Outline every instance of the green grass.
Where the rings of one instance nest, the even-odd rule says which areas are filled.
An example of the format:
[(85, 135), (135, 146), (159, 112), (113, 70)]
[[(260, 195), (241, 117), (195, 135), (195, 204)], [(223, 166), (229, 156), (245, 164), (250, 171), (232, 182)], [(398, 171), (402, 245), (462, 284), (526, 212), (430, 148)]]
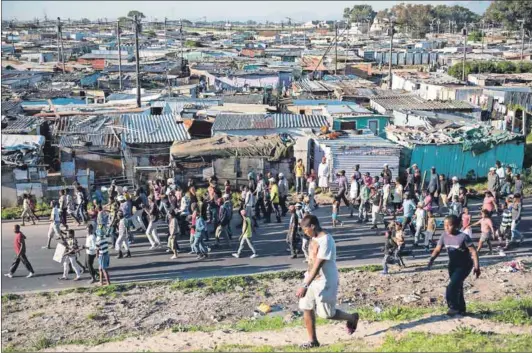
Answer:
[(16, 301), (22, 298), (22, 296), (17, 294), (4, 294), (6, 295), (2, 295), (2, 303), (6, 303), (10, 301)]
[[(311, 352), (530, 352), (532, 347), (532, 335), (490, 334), (477, 332), (444, 334), (440, 335), (416, 332), (412, 332), (400, 337), (390, 334), (386, 336), (384, 343), (376, 347), (370, 347), (365, 345), (358, 340), (354, 340), (327, 345), (308, 350)], [(214, 351), (221, 352), (301, 352), (300, 348), (296, 345), (280, 346), (260, 345), (260, 346), (228, 344), (216, 347)]]
[[(2, 208), (1, 213), (1, 219), (4, 220), (19, 219), (22, 212), (22, 206), (18, 206), (16, 207), (8, 207)], [(41, 217), (49, 216), (51, 210), (48, 204), (44, 202), (36, 204), (35, 208), (35, 212), (36, 216)]]
[(400, 338), (389, 335), (381, 346), (376, 350), (380, 352), (530, 352), (532, 348), (532, 335), (501, 335), (482, 333), (464, 333), (460, 332), (449, 334), (439, 335), (415, 332), (411, 332)]
[(506, 323), (517, 325), (532, 325), (532, 297), (526, 297), (519, 299), (508, 297), (500, 301), (491, 303), (474, 303), (468, 304), (468, 310), (473, 313), (481, 316), (482, 318), (497, 322)]
[(37, 351), (49, 348), (53, 346), (54, 346), (54, 342), (50, 339), (46, 337), (42, 336), (35, 341), (33, 345), (32, 350)]
[(431, 307), (427, 308), (407, 306), (392, 306), (383, 309), (380, 313), (376, 313), (372, 307), (363, 307), (356, 310), (359, 313), (362, 320), (371, 322), (390, 321), (409, 321), (419, 319), (429, 314), (441, 314), (445, 313), (445, 308), (441, 307)]
[(36, 312), (32, 313), (29, 317), (31, 320), (31, 318), (40, 317), (44, 316), (45, 313), (43, 312)]
[(175, 333), (178, 332), (211, 332), (215, 330), (217, 328), (210, 326), (189, 325), (185, 325), (180, 323), (181, 324), (174, 325), (171, 330)]

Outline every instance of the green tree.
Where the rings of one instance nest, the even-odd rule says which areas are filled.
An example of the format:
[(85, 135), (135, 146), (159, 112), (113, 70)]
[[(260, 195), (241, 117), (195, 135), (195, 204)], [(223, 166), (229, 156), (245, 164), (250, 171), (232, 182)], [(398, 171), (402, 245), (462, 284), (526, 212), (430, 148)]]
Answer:
[(90, 20), (86, 18), (82, 18), (81, 21), (82, 24), (90, 24)]
[(359, 23), (365, 20), (373, 21), (376, 15), (376, 13), (373, 9), (371, 5), (355, 5), (351, 8), (345, 8), (344, 11), (343, 17), (346, 21), (350, 21), (354, 23)]
[(442, 5), (438, 5), (433, 8), (431, 12), (433, 17), (440, 19), (441, 23), (445, 23), (450, 20), (455, 21), (459, 24), (468, 23), (476, 23), (480, 20), (480, 16), (467, 8), (457, 5), (452, 6)]
[(507, 29), (514, 30), (519, 29), (521, 24), (517, 21), (520, 20), (525, 19), (525, 28), (532, 31), (532, 1), (510, 0), (496, 0), (491, 2), (491, 3), (484, 15), (485, 19), (493, 23), (502, 23)]
[(128, 12), (127, 17), (132, 18), (136, 17), (135, 16), (135, 15), (140, 19), (146, 18), (145, 17), (145, 15), (141, 12), (136, 10), (132, 10)]
[(468, 41), (471, 41), (478, 42), (482, 40), (482, 33), (478, 31), (471, 31), (468, 36)]

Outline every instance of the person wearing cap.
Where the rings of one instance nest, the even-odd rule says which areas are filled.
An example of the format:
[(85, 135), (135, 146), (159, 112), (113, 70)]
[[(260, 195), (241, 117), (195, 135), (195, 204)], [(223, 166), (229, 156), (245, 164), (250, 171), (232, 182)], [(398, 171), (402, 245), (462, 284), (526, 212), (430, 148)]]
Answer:
[(328, 192), (329, 188), (329, 176), (330, 174), (329, 169), (329, 165), (327, 162), (327, 158), (323, 157), (320, 164), (319, 163), (318, 172), (318, 185), (322, 190), (324, 192)]
[(452, 184), (448, 195), (448, 199), (453, 200), (454, 200), (455, 195), (457, 197), (459, 197), (460, 191), (461, 186), (457, 177), (453, 175), (452, 180)]
[(270, 194), (272, 206), (276, 216), (277, 222), (277, 223), (281, 223), (281, 213), (279, 207), (280, 198), (278, 185), (277, 184), (275, 178), (270, 178), (269, 183), (270, 181)]
[(384, 164), (383, 169), (383, 170), (381, 173), (381, 177), (382, 177), (384, 182), (387, 181), (390, 183), (392, 179), (392, 172), (389, 168), (388, 164)]
[[(279, 191), (280, 205), (283, 217), (286, 216), (288, 209), (286, 205), (287, 200), (289, 191), (288, 181), (285, 178), (283, 173), (279, 173), (279, 178), (278, 187)], [(250, 211), (247, 211), (249, 215), (251, 215)]]
[(304, 191), (304, 187), (305, 167), (302, 160), (303, 159), (298, 159), (296, 165), (294, 169), (294, 173), (296, 177), (296, 193), (303, 193)]
[(500, 190), (500, 180), (499, 176), (496, 172), (496, 168), (495, 167), (491, 167), (489, 172), (487, 176), (487, 188), (495, 197), (497, 199), (499, 188)]

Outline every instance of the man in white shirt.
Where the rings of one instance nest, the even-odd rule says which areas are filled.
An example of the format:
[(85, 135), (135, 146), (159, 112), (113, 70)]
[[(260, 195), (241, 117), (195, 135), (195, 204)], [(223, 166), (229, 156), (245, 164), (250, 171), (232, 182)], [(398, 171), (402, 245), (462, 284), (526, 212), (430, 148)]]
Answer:
[(59, 206), (57, 201), (52, 201), (52, 209), (50, 219), (50, 225), (48, 233), (48, 240), (47, 245), (42, 248), (50, 249), (51, 241), (55, 233), (56, 239), (63, 239), (63, 237), (60, 228), (60, 217)]
[(328, 165), (326, 157), (322, 157), (322, 161), (319, 165), (318, 170), (318, 185), (322, 190), (324, 192), (328, 192), (329, 186), (328, 182), (329, 174), (329, 165)]
[[(278, 186), (279, 190), (280, 204), (282, 211), (282, 216), (284, 217), (288, 211), (286, 204), (289, 192), (288, 183), (283, 173), (279, 173), (279, 179)], [(248, 213), (251, 217), (251, 212), (250, 214), (248, 210)]]
[(500, 161), (496, 161), (496, 173), (501, 181), (505, 179), (505, 171)]
[(350, 314), (336, 309), (336, 305), (339, 281), (339, 276), (336, 264), (336, 247), (333, 237), (322, 229), (316, 216), (312, 215), (308, 215), (303, 218), (300, 225), (305, 235), (311, 239), (309, 247), (309, 253), (308, 270), (305, 274), (305, 278), (301, 286), (296, 293), (297, 297), (300, 298), (299, 305), (300, 309), (304, 311), (304, 320), (310, 340), (299, 347), (303, 349), (308, 349), (320, 346), (316, 335), (315, 318), (315, 312), (322, 318), (333, 320), (346, 321), (347, 330), (349, 334), (353, 334), (357, 328), (359, 317), (358, 313)]
[(452, 178), (452, 184), (451, 188), (449, 192), (448, 198), (449, 200), (453, 200), (454, 196), (459, 196), (459, 193), (461, 186), (458, 181), (458, 177), (454, 176)]

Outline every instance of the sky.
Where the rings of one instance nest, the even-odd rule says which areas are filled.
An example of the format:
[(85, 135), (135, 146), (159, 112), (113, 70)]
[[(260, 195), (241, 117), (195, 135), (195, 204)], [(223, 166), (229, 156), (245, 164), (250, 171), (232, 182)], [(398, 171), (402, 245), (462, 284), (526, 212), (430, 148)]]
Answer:
[(1, 18), (5, 20), (15, 19), (20, 20), (31, 20), (35, 18), (43, 19), (45, 14), (50, 18), (73, 19), (87, 18), (93, 20), (106, 18), (109, 20), (124, 16), (131, 10), (137, 10), (143, 12), (148, 20), (176, 19), (182, 18), (194, 21), (198, 21), (205, 16), (207, 21), (228, 20), (240, 21), (245, 20), (287, 22), (286, 17), (292, 17), (294, 22), (314, 20), (330, 20), (341, 19), (344, 8), (359, 4), (371, 4), (375, 12), (402, 2), (409, 3), (421, 3), (435, 5), (441, 4), (452, 5), (457, 4), (468, 8), (477, 13), (483, 13), (491, 1), (376, 1), (372, 2), (364, 1), (9, 1), (3, 0)]

